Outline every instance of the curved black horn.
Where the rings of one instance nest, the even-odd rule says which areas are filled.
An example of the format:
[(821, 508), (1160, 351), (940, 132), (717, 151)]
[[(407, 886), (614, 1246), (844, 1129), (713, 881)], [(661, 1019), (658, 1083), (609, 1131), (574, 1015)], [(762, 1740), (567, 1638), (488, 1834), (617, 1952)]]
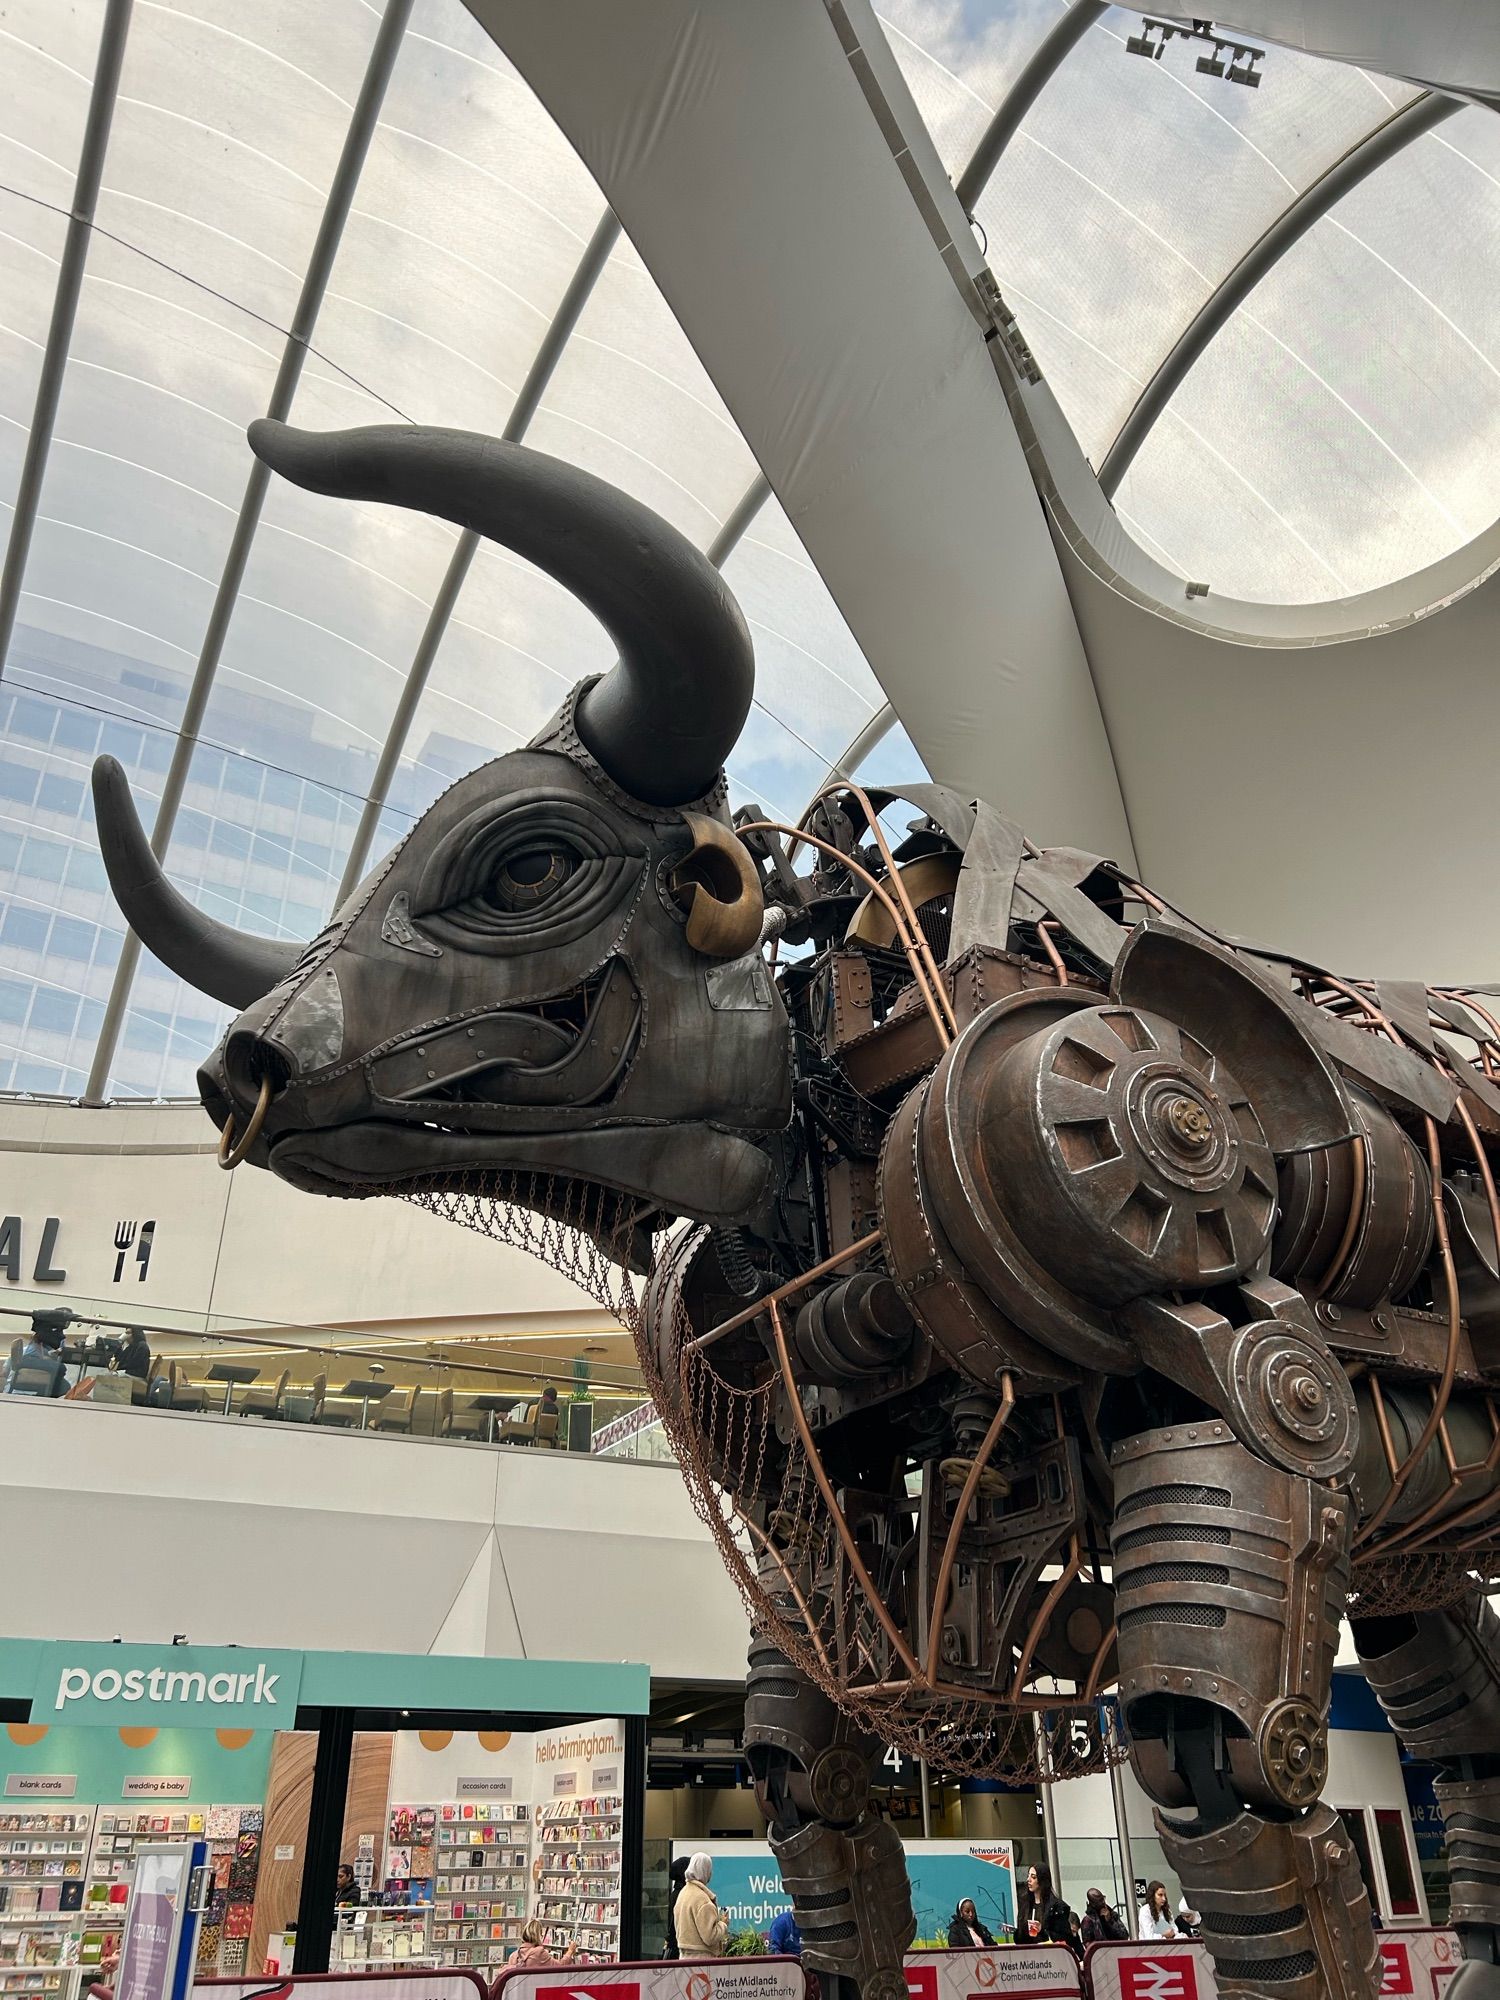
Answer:
[(601, 620), (618, 648), (618, 663), (579, 700), (575, 720), (585, 746), (621, 788), (649, 804), (684, 805), (708, 792), (744, 724), (753, 689), (753, 647), (735, 599), (706, 557), (656, 513), (586, 471), (522, 446), (453, 430), (385, 425), (318, 435), (261, 418), (249, 425), (249, 443), (262, 460), (289, 480), (319, 492), (410, 507), (454, 522), (517, 552), (563, 584)]
[(113, 893), (129, 927), (163, 964), (203, 993), (239, 1010), (251, 1005), (294, 969), (303, 948), (246, 934), (204, 915), (168, 882), (142, 828), (123, 769), (113, 757), (100, 756), (93, 765), (92, 784), (100, 846)]

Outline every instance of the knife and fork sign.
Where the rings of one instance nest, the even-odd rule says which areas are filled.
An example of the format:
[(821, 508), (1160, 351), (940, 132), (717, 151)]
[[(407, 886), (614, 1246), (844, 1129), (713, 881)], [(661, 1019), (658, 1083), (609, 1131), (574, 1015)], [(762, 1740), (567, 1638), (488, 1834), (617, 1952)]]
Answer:
[(153, 1218), (138, 1225), (131, 1220), (117, 1223), (113, 1239), (117, 1254), (113, 1280), (116, 1284), (122, 1280), (126, 1256), (134, 1245), (136, 1261), (139, 1265), (138, 1280), (145, 1281), (157, 1222)]

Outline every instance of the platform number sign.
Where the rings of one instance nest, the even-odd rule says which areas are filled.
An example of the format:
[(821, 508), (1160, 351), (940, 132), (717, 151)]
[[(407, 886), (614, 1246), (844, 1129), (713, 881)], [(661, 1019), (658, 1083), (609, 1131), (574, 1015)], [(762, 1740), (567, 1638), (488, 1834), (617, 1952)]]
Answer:
[(915, 1793), (920, 1790), (920, 1766), (918, 1760), (898, 1746), (886, 1746), (872, 1769), (871, 1784), (878, 1789)]

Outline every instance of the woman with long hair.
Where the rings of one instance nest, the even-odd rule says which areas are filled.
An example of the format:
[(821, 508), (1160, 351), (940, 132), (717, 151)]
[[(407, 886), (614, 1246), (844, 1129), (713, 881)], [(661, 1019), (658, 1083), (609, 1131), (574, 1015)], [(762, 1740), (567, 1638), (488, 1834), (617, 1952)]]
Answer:
[(1168, 1893), (1162, 1881), (1153, 1881), (1148, 1886), (1146, 1901), (1140, 1908), (1138, 1914), (1138, 1940), (1153, 1941), (1176, 1936), (1176, 1926), (1170, 1910)]

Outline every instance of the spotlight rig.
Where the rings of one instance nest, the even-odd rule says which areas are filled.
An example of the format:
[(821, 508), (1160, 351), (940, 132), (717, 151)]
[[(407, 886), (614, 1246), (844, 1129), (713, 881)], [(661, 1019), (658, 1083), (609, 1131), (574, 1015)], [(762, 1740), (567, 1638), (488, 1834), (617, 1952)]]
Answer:
[(1209, 44), (1208, 52), (1198, 55), (1196, 66), (1198, 72), (1252, 88), (1259, 88), (1261, 81), (1260, 64), (1266, 55), (1263, 49), (1240, 43), (1215, 33), (1211, 20), (1195, 19), (1188, 26), (1149, 17), (1143, 17), (1140, 34), (1129, 36), (1125, 45), (1127, 52), (1156, 61), (1160, 60), (1168, 43), (1176, 37)]

